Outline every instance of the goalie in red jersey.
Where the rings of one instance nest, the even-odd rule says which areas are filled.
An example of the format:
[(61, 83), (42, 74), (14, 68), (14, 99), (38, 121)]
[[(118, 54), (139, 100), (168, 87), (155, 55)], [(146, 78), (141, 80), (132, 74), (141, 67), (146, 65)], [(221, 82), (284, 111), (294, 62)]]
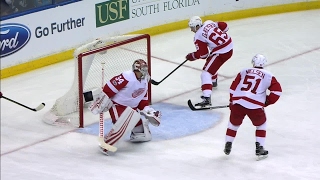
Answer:
[[(262, 68), (266, 65), (267, 59), (262, 55), (258, 54), (253, 57), (252, 61), (253, 67), (244, 69), (238, 73), (236, 77), (232, 83), (230, 87), (230, 119), (226, 133), (226, 142), (224, 152), (227, 156), (230, 154), (233, 142), (236, 136), (238, 129), (242, 123), (245, 116), (248, 116), (252, 123), (256, 128), (255, 134), (256, 140), (255, 144), (256, 146), (256, 156), (258, 156), (258, 159), (267, 157), (268, 151), (264, 149), (266, 134), (266, 127), (267, 121), (265, 112), (264, 108), (272, 104), (276, 103), (282, 93), (282, 89), (280, 84), (274, 76), (268, 71)], [(266, 90), (267, 92), (268, 89), (271, 93), (267, 94)]]
[(230, 59), (233, 53), (233, 43), (231, 37), (227, 33), (229, 28), (226, 22), (215, 22), (208, 20), (203, 23), (200, 17), (194, 15), (189, 21), (189, 26), (191, 29), (191, 31), (195, 33), (194, 38), (194, 42), (196, 49), (196, 51), (188, 54), (186, 57), (187, 60), (192, 61), (199, 59), (206, 59), (201, 76), (202, 102), (195, 104), (195, 106), (205, 107), (206, 106), (211, 106), (211, 100), (212, 88), (217, 86), (217, 73), (219, 69), (226, 61)]

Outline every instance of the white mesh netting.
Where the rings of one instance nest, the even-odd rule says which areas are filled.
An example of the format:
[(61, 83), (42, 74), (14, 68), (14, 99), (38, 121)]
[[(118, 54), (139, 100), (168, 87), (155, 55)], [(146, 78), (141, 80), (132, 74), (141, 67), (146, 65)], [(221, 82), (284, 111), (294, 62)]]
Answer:
[[(83, 96), (82, 92), (93, 91), (95, 95), (100, 92), (103, 84), (108, 80), (114, 76), (131, 69), (132, 63), (137, 59), (145, 59), (150, 65), (150, 49), (148, 41), (149, 35), (122, 35), (124, 36), (119, 36), (95, 40), (80, 47), (74, 51), (74, 60), (75, 64), (74, 79), (72, 86), (64, 95), (57, 99), (55, 103), (49, 111), (44, 116), (43, 121), (52, 125), (81, 127), (99, 121), (99, 117), (94, 117), (87, 109), (84, 103), (79, 104), (79, 94)], [(84, 108), (83, 117), (82, 119), (80, 115), (80, 108)], [(83, 83), (83, 89), (79, 92), (79, 84)], [(79, 69), (83, 69), (80, 73), (82, 76), (82, 81), (79, 77)], [(83, 68), (79, 68), (79, 62), (80, 60)]]

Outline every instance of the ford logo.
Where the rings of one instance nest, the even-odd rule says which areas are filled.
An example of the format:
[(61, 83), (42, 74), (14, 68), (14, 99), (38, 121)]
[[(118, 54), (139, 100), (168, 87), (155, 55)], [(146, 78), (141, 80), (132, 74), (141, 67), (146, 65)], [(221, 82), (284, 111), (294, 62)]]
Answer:
[(29, 28), (21, 24), (13, 23), (10, 23), (6, 24), (1, 24), (0, 31), (1, 34), (0, 39), (1, 58), (7, 56), (16, 52), (23, 48), (28, 42), (29, 41), (31, 36), (31, 32)]

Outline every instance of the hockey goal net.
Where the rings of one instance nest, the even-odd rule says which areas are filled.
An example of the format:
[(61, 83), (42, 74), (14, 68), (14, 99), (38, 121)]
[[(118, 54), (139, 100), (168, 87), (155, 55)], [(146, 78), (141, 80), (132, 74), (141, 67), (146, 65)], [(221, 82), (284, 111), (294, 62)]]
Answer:
[[(75, 70), (73, 83), (70, 89), (61, 97), (57, 99), (51, 109), (44, 116), (43, 121), (49, 124), (62, 126), (69, 125), (82, 128), (86, 125), (92, 124), (99, 121), (99, 117), (94, 115), (86, 108), (88, 105), (84, 96), (88, 92), (92, 92), (93, 96), (101, 91), (101, 88), (106, 82), (108, 80), (124, 71), (131, 70), (134, 60), (139, 59), (145, 60), (149, 66), (149, 73), (151, 76), (151, 66), (150, 37), (147, 33), (140, 35), (127, 35), (98, 39), (83, 45), (74, 51)], [(149, 83), (149, 102), (151, 98), (151, 86)]]

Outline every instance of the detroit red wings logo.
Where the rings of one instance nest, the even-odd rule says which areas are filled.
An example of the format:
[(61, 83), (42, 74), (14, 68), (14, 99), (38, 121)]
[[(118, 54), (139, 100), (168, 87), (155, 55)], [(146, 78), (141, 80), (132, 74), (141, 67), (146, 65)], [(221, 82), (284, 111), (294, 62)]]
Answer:
[(135, 98), (142, 94), (145, 90), (145, 88), (138, 88), (140, 89), (136, 90), (132, 93), (132, 97)]

